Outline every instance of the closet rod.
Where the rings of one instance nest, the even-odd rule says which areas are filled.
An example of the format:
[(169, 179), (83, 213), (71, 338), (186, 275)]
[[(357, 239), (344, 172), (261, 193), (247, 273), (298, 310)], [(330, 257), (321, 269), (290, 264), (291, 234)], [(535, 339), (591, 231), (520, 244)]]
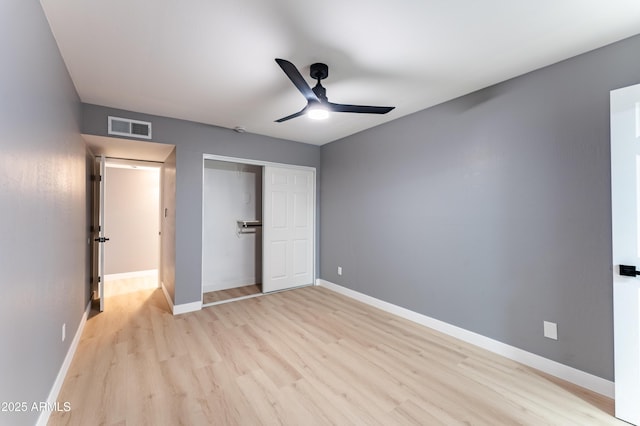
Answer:
[(248, 228), (261, 227), (263, 223), (259, 220), (237, 220), (237, 223), (239, 227), (244, 228)]

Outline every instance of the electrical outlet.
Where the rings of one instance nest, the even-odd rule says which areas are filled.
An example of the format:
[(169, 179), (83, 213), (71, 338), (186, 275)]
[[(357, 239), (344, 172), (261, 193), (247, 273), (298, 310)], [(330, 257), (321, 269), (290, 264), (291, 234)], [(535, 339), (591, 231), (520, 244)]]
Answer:
[(62, 342), (64, 342), (66, 338), (66, 323), (63, 323), (62, 328)]
[(337, 267), (337, 272), (338, 276), (341, 276), (342, 274), (342, 267), (340, 266)]
[(544, 337), (555, 340), (558, 340), (557, 328), (557, 324), (552, 322), (544, 321), (543, 324), (544, 333)]

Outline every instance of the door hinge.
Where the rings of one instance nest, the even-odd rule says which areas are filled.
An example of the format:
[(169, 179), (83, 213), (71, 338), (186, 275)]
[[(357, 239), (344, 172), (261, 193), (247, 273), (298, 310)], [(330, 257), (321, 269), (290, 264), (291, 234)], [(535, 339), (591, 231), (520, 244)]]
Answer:
[(99, 275), (97, 278), (97, 282), (100, 283), (101, 282), (101, 278)]

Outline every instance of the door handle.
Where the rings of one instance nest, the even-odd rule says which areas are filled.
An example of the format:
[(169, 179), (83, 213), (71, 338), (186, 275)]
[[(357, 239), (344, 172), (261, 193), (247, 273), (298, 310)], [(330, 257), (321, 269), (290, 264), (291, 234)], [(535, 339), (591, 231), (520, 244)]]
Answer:
[(619, 274), (622, 276), (627, 276), (634, 277), (638, 275), (640, 275), (640, 271), (637, 271), (636, 267), (631, 265), (619, 265)]
[(95, 238), (94, 241), (98, 242), (103, 243), (110, 240), (108, 239), (110, 238), (102, 237), (98, 237), (100, 238)]

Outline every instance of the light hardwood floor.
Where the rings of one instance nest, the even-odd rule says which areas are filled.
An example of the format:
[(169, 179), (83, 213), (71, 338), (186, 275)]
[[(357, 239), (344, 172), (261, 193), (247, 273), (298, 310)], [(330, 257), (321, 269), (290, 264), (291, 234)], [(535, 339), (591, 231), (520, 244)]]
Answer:
[(140, 292), (109, 298), (106, 311), (89, 319), (58, 400), (72, 404), (70, 413), (53, 412), (49, 425), (258, 425), (262, 424), (309, 425), (467, 425), (625, 425), (611, 416), (612, 401), (483, 350), (318, 287), (309, 287), (210, 307), (194, 313), (172, 316), (160, 290)]
[(142, 290), (150, 290), (158, 287), (157, 275), (147, 275), (145, 276), (135, 277), (120, 279), (105, 279), (105, 288), (104, 292), (106, 298), (130, 293)]

